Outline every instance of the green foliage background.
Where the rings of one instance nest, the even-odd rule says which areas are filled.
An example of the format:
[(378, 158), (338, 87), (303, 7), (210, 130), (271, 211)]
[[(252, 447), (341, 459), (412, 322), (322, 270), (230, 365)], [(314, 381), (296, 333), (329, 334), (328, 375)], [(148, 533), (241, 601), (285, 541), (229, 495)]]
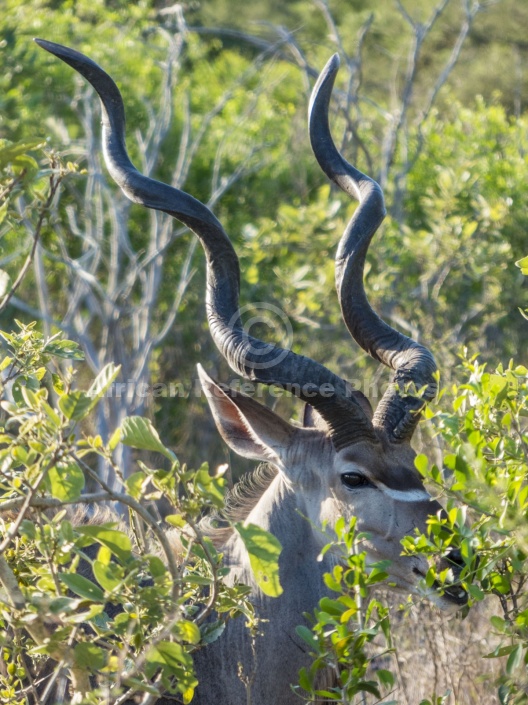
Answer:
[[(447, 380), (460, 344), (473, 346), (494, 363), (525, 347), (525, 327), (517, 316), (524, 281), (512, 263), (523, 255), (526, 215), (526, 124), (522, 115), (523, 76), (515, 67), (525, 54), (517, 29), (528, 11), (520, 1), (504, 0), (478, 15), (448, 86), (425, 124), (417, 123), (421, 99), (452, 46), (461, 18), (462, 3), (451, 2), (425, 44), (419, 63), (408, 133), (396, 152), (395, 176), (422, 130), (425, 146), (407, 178), (403, 204), (392, 211), (393, 180), (385, 187), (390, 215), (373, 245), (368, 264), (368, 286), (374, 306), (431, 345)], [(304, 124), (308, 90), (298, 69), (280, 58), (265, 62), (257, 73), (250, 68), (259, 50), (246, 40), (223, 33), (227, 27), (274, 42), (276, 25), (286, 27), (314, 66), (320, 68), (333, 48), (319, 7), (308, 1), (287, 3), (236, 3), (217, 0), (183, 8), (189, 31), (179, 81), (173, 94), (174, 114), (155, 173), (165, 179), (181, 139), (184, 96), (188, 94), (194, 131), (226, 87), (233, 86), (231, 97), (214, 119), (194, 159), (184, 188), (205, 201), (209, 195), (212, 159), (224, 140), (222, 170), (236, 169), (253, 147), (259, 150), (251, 169), (224, 196), (215, 209), (240, 253), (243, 272), (242, 302), (270, 301), (283, 309), (294, 325), (294, 347), (362, 382), (372, 397), (372, 376), (387, 377), (359, 354), (344, 332), (333, 287), (333, 254), (336, 243), (355, 206), (330, 189), (311, 155)], [(174, 14), (163, 14), (164, 3), (33, 2), (30, 13), (22, 3), (8, 0), (1, 20), (0, 135), (8, 140), (40, 141), (83, 167), (83, 129), (75, 111), (85, 87), (70, 70), (38, 50), (31, 40), (34, 34), (77, 47), (108, 68), (119, 82), (126, 104), (132, 156), (138, 157), (132, 134), (148, 130), (148, 106), (160, 98), (160, 62), (165, 61), (166, 32), (174, 31)], [(364, 43), (362, 92), (386, 111), (394, 108), (394, 90), (401, 81), (411, 41), (410, 30), (392, 1), (376, 3), (329, 4), (348, 51), (353, 52), (358, 31), (372, 10), (375, 18)], [(172, 333), (150, 362), (154, 381), (188, 381), (198, 360), (231, 379), (210, 344), (203, 313), (203, 261), (198, 251), (192, 263), (199, 271), (187, 290)], [(199, 424), (187, 424), (186, 419), (199, 416), (204, 405), (180, 399), (150, 400), (166, 437), (194, 458)], [(60, 248), (50, 222), (42, 234), (47, 279), (57, 321), (66, 306)], [(386, 120), (377, 108), (363, 105), (361, 139), (367, 144), (376, 178)], [(157, 309), (160, 316), (168, 309), (184, 256), (184, 248), (177, 241), (166, 258)], [(83, 221), (83, 175), (66, 180), (54, 218), (62, 220), (62, 232), (69, 233), (65, 209), (73, 207)], [(2, 240), (6, 268), (12, 276), (20, 265), (20, 243), (27, 239), (20, 218), (13, 218)], [(134, 208), (130, 216), (130, 239), (136, 250), (141, 252), (146, 214)], [(418, 21), (425, 21), (435, 3), (407, 2), (404, 7)], [(18, 297), (35, 308), (31, 271)], [(363, 154), (350, 146), (360, 168), (367, 169)], [(223, 452), (219, 443), (211, 442), (212, 460)], [(66, 235), (71, 254), (79, 248), (76, 238)], [(333, 131), (339, 136), (342, 125), (338, 118)]]

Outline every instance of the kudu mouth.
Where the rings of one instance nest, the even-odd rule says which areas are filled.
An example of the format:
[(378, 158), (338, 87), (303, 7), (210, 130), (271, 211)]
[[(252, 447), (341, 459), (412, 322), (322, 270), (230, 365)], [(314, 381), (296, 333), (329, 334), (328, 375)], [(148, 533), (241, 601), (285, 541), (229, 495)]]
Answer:
[(460, 577), (465, 564), (458, 549), (452, 549), (438, 560), (436, 568), (439, 573), (447, 569), (450, 571), (453, 577), (453, 583), (441, 585), (435, 580), (434, 588), (441, 591), (446, 599), (453, 604), (462, 607), (466, 605), (468, 601), (468, 593), (460, 583)]
[[(458, 550), (453, 549), (439, 558), (436, 562), (435, 568), (437, 573), (441, 573), (447, 569), (450, 582), (442, 582), (435, 580), (430, 589), (432, 592), (427, 595), (442, 609), (459, 608), (463, 607), (468, 603), (469, 593), (461, 586), (460, 577), (465, 564)], [(412, 570), (416, 576), (425, 581), (426, 575), (419, 569), (415, 566)]]

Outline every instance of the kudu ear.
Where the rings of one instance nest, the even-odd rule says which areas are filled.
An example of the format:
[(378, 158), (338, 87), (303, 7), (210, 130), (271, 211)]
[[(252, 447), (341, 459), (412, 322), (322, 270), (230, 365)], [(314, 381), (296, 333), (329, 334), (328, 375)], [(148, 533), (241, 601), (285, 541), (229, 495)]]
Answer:
[(353, 398), (356, 400), (363, 410), (368, 418), (372, 421), (373, 415), (373, 411), (372, 406), (369, 400), (362, 392), (358, 390), (354, 390), (352, 393)]
[(262, 461), (272, 462), (281, 467), (296, 429), (264, 405), (237, 391), (225, 386), (221, 386), (209, 377), (202, 367), (198, 365), (198, 374), (219, 432), (231, 449), (241, 456)]
[(306, 403), (304, 408), (303, 419), (303, 428), (313, 428), (321, 430), (328, 434), (328, 426), (323, 418), (311, 404)]

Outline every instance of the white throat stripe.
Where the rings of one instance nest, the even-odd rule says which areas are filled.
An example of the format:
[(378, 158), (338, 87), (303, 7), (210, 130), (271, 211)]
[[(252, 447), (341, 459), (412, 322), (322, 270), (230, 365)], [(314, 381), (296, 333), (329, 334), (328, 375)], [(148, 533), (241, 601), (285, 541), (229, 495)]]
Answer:
[(378, 484), (381, 490), (390, 497), (398, 501), (409, 502), (418, 502), (431, 500), (431, 496), (427, 491), (418, 489), (406, 490), (396, 490), (387, 487), (381, 483)]

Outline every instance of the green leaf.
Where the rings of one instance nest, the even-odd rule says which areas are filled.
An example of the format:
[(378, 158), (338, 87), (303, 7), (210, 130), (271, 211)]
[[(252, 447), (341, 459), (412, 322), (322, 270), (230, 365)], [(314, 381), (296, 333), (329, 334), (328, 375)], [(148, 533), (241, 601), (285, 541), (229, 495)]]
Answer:
[(79, 421), (86, 417), (92, 407), (92, 400), (84, 391), (75, 391), (68, 394), (65, 394), (59, 398), (58, 405), (61, 410), (67, 418), (73, 421)]
[[(67, 418), (73, 421), (77, 421), (81, 420), (87, 416), (111, 385), (119, 373), (121, 367), (116, 367), (112, 364), (107, 364), (98, 375), (87, 392), (79, 391), (75, 391), (68, 394), (63, 394), (59, 399), (59, 407)], [(58, 343), (70, 342), (68, 341), (58, 341)]]
[(523, 653), (523, 649), (522, 644), (518, 644), (509, 655), (506, 666), (506, 670), (507, 674), (511, 675), (519, 666), (521, 662)]
[(115, 563), (111, 562), (107, 564), (96, 559), (93, 564), (93, 575), (104, 590), (111, 591), (120, 584), (123, 579), (123, 569)]
[(146, 557), (149, 564), (149, 569), (153, 577), (155, 578), (164, 576), (167, 572), (167, 568), (163, 562), (159, 557), (152, 555)]
[(324, 611), (331, 615), (339, 617), (349, 608), (341, 602), (332, 599), (327, 597), (322, 597), (319, 603), (319, 608)]
[(267, 595), (273, 597), (279, 596), (283, 591), (280, 584), (278, 560), (282, 547), (277, 538), (268, 532), (253, 524), (244, 525), (238, 521), (234, 526), (241, 537), (249, 556), (251, 566), (260, 589)]
[(326, 573), (323, 575), (323, 579), (327, 587), (335, 592), (341, 593), (342, 588), (343, 566), (335, 566), (332, 573)]
[(298, 636), (306, 643), (314, 653), (319, 653), (319, 646), (311, 630), (303, 625), (298, 625), (295, 630)]
[(97, 376), (86, 394), (92, 398), (94, 407), (98, 400), (107, 392), (119, 374), (121, 367), (119, 366), (116, 367), (113, 363), (108, 363)]
[(187, 523), (184, 517), (180, 514), (174, 514), (165, 516), (165, 521), (175, 527), (180, 528), (186, 528)]
[(181, 620), (175, 624), (174, 632), (181, 640), (190, 644), (199, 644), (201, 637), (200, 628), (193, 622), (186, 620)]
[(224, 495), (223, 488), (225, 483), (221, 475), (214, 477), (209, 473), (208, 463), (204, 463), (196, 472), (194, 478), (194, 482), (197, 489), (211, 501), (221, 508), (224, 502)]
[(134, 499), (138, 499), (141, 494), (145, 480), (145, 473), (141, 471), (137, 471), (128, 477), (125, 482), (126, 487), (128, 492)]
[(69, 501), (77, 499), (80, 495), (85, 485), (85, 477), (80, 467), (72, 461), (58, 463), (49, 469), (47, 476), (47, 481), (51, 493), (53, 497), (62, 501)]
[[(9, 200), (5, 200), (0, 206), (0, 226), (7, 216), (8, 210)], [(7, 281), (9, 281), (9, 277), (6, 272), (2, 271), (2, 278), (5, 283), (4, 274), (7, 278)], [(7, 284), (2, 290), (2, 297), (6, 293), (7, 289)]]
[(313, 686), (312, 681), (309, 676), (307, 669), (303, 667), (299, 672), (298, 678), (299, 684), (305, 691), (310, 692)]
[(171, 673), (176, 674), (180, 676), (182, 669), (192, 670), (193, 666), (193, 662), (191, 657), (184, 649), (181, 644), (174, 642), (161, 641), (149, 651), (146, 658), (148, 663), (157, 667), (163, 668)]
[(527, 256), (515, 262), (515, 265), (521, 269), (522, 274), (527, 275), (528, 275), (528, 256)]
[(370, 681), (358, 681), (357, 688), (359, 692), (365, 691), (371, 694), (378, 698), (381, 698), (381, 695), (377, 686), (374, 682)]
[(507, 685), (503, 684), (499, 686), (498, 693), (500, 704), (501, 705), (508, 705), (509, 701), (510, 689)]
[(100, 544), (109, 548), (112, 552), (122, 563), (126, 563), (130, 557), (132, 548), (130, 538), (123, 532), (106, 526), (88, 525), (76, 528), (80, 534), (92, 538)]
[(470, 584), (466, 586), (469, 593), (475, 600), (480, 601), (484, 599), (484, 593), (477, 585), (473, 584)]
[(341, 694), (337, 692), (327, 691), (329, 690), (316, 690), (314, 694), (318, 696), (318, 702), (320, 698), (323, 698), (332, 700), (337, 701), (341, 700)]
[(55, 391), (59, 396), (63, 395), (65, 390), (64, 386), (64, 382), (60, 376), (58, 374), (52, 373), (52, 379), (53, 387)]
[(55, 409), (45, 402), (41, 400), (40, 405), (41, 411), (45, 413), (51, 423), (57, 428), (60, 426), (61, 420), (58, 414), (56, 413)]
[(500, 632), (503, 633), (507, 624), (505, 620), (495, 615), (492, 615), (494, 616), (490, 617), (490, 622), (493, 627)]
[(20, 375), (15, 381), (12, 387), (13, 398), (17, 405), (23, 405), (25, 402), (22, 389), (24, 388), (28, 388), (36, 392), (40, 390), (40, 385), (38, 379), (32, 375)]
[(376, 669), (376, 675), (382, 685), (388, 688), (393, 688), (395, 681), (393, 673), (391, 671), (384, 669)]
[(39, 400), (37, 396), (34, 391), (30, 388), (23, 385), (20, 388), (21, 395), (27, 407), (34, 410), (38, 410), (39, 406)]
[(42, 352), (61, 358), (75, 360), (84, 360), (85, 357), (83, 351), (81, 350), (76, 342), (68, 340), (53, 340), (45, 345)]
[(204, 624), (201, 628), (201, 640), (202, 644), (210, 644), (216, 641), (222, 635), (225, 630), (225, 622), (221, 621), (217, 621), (213, 623), (208, 623)]
[(66, 614), (74, 612), (79, 607), (80, 599), (62, 596), (52, 600), (49, 604), (49, 609), (52, 614), (59, 614), (63, 613)]
[(85, 642), (80, 642), (74, 646), (74, 660), (76, 665), (82, 668), (88, 669), (91, 673), (97, 671), (104, 667), (106, 662), (105, 653), (103, 649), (91, 643)]
[(32, 164), (34, 169), (38, 169), (38, 165), (33, 158), (29, 157), (26, 153), (29, 151), (46, 145), (41, 141), (17, 142), (11, 142), (3, 138), (0, 142), (0, 168), (10, 164), (18, 165), (26, 163), (26, 159), (30, 165)]
[(118, 444), (121, 440), (121, 429), (118, 427), (114, 432), (108, 442), (108, 449), (111, 451), (115, 450)]
[(104, 592), (96, 584), (80, 575), (71, 573), (63, 573), (59, 575), (60, 580), (73, 592), (81, 597), (97, 602), (104, 602)]
[(427, 476), (428, 466), (428, 459), (426, 455), (422, 454), (418, 454), (414, 461), (415, 466), (422, 476)]
[(0, 363), (0, 372), (4, 371), (13, 361), (13, 358), (9, 356), (5, 356), (1, 362)]
[(175, 454), (163, 445), (156, 431), (149, 420), (143, 417), (136, 416), (132, 416), (125, 419), (121, 426), (121, 442), (127, 445), (138, 449), (159, 452), (173, 462), (177, 460)]
[(511, 588), (511, 584), (507, 574), (492, 573), (489, 579), (493, 587), (493, 589), (504, 595), (509, 593)]

